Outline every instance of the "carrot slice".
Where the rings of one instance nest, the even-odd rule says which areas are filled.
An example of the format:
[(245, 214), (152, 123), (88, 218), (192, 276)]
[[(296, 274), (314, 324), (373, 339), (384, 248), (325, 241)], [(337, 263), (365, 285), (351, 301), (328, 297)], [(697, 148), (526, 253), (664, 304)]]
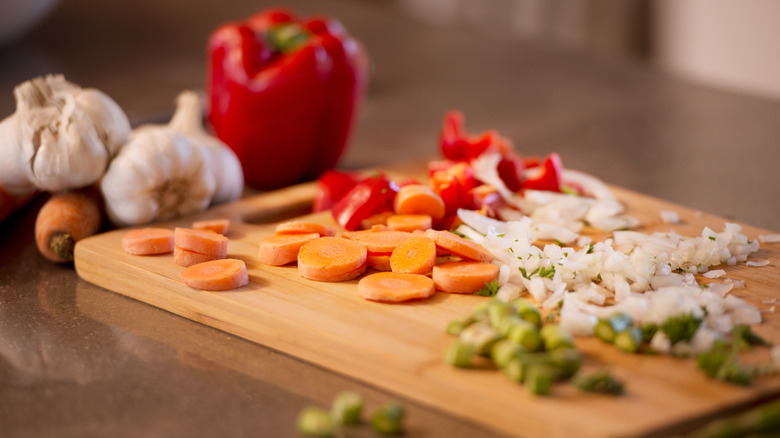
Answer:
[(412, 232), (418, 230), (426, 230), (432, 228), (432, 219), (430, 215), (425, 214), (423, 215), (393, 215), (387, 218), (386, 224), (391, 230)]
[(163, 228), (145, 228), (129, 230), (123, 235), (121, 243), (122, 248), (126, 253), (134, 255), (149, 255), (166, 254), (174, 251), (174, 233), (172, 230)]
[(483, 262), (465, 261), (440, 264), (433, 267), (432, 278), (436, 288), (444, 292), (470, 294), (478, 291), (488, 283), (496, 279), (498, 274), (499, 268), (494, 264)]
[(360, 223), (361, 228), (365, 230), (371, 228), (376, 225), (386, 225), (387, 219), (394, 214), (392, 211), (383, 211), (385, 212), (378, 213), (368, 217), (368, 218), (362, 220)]
[(441, 197), (433, 191), (430, 187), (419, 184), (410, 184), (400, 188), (394, 200), (394, 209), (397, 214), (425, 214), (429, 215), (435, 220), (439, 220), (444, 216), (445, 210), (445, 205)]
[(374, 270), (379, 271), (391, 271), (391, 253), (367, 253), (367, 261), (368, 267)]
[(366, 276), (358, 282), (358, 291), (362, 298), (373, 301), (388, 302), (401, 302), (416, 299), (420, 299), (429, 297), (435, 293), (434, 282), (428, 277), (423, 275), (391, 272), (381, 272)]
[(218, 259), (213, 256), (208, 255), (195, 252), (184, 249), (177, 246), (174, 246), (173, 254), (175, 263), (180, 266), (187, 267), (200, 263), (201, 263)]
[(366, 247), (357, 242), (342, 238), (326, 236), (306, 242), (301, 248), (298, 254), (298, 271), (301, 276), (308, 279), (318, 281), (336, 282), (354, 279), (365, 271), (367, 264), (367, 252)]
[(393, 251), (390, 259), (390, 263), (392, 272), (415, 274), (429, 274), (436, 263), (437, 257), (435, 244), (431, 239), (421, 236), (417, 236), (408, 240), (399, 246)]
[(200, 263), (186, 268), (180, 273), (185, 284), (193, 288), (212, 291), (218, 291), (234, 289), (242, 286), (248, 284), (249, 280), (248, 273), (244, 261), (236, 259), (219, 259)]
[(400, 231), (363, 231), (348, 234), (344, 236), (349, 239), (364, 245), (369, 252), (374, 253), (390, 253), (401, 244), (413, 237), (412, 233)]
[(468, 240), (448, 231), (442, 231), (430, 229), (425, 231), (424, 235), (434, 241), (437, 247), (445, 251), (465, 259), (484, 262), (488, 262), (492, 261), (494, 257), (482, 246), (472, 241)]
[(213, 231), (222, 235), (226, 235), (229, 229), (230, 223), (230, 219), (211, 219), (209, 220), (196, 221), (192, 223), (192, 229), (198, 230)]
[(227, 257), (228, 242), (228, 238), (216, 232), (177, 227), (174, 231), (174, 237), (175, 245), (187, 250), (212, 256), (218, 259), (223, 259)]
[(322, 236), (335, 236), (335, 229), (327, 225), (313, 222), (292, 221), (279, 224), (276, 228), (276, 234), (303, 234), (316, 233)]
[(305, 243), (309, 241), (320, 237), (319, 233), (308, 233), (304, 234), (281, 234), (269, 236), (262, 240), (259, 247), (259, 259), (262, 263), (274, 266), (282, 266), (296, 261), (298, 256), (298, 252)]

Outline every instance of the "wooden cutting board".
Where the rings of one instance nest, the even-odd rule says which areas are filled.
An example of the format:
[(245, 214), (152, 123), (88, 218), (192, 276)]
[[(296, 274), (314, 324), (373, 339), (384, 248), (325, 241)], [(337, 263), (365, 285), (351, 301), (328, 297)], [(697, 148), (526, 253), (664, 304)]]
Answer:
[[(456, 369), (442, 362), (443, 352), (453, 339), (444, 332), (450, 319), (469, 312), (483, 297), (438, 293), (428, 300), (397, 305), (370, 302), (357, 297), (357, 280), (343, 283), (313, 282), (298, 276), (295, 266), (271, 267), (257, 262), (258, 242), (274, 232), (274, 222), (300, 216), (308, 210), (315, 189), (311, 183), (250, 197), (188, 218), (156, 225), (167, 227), (188, 226), (195, 219), (226, 217), (231, 219), (229, 256), (246, 261), (251, 284), (228, 292), (206, 292), (189, 288), (179, 279), (182, 268), (174, 264), (172, 255), (141, 257), (125, 254), (119, 246), (124, 230), (115, 230), (79, 241), (75, 251), (75, 269), (84, 280), (171, 312), (292, 355), (513, 436), (578, 437), (639, 436), (668, 436), (716, 417), (780, 395), (780, 376), (763, 377), (747, 388), (709, 380), (697, 370), (692, 360), (623, 354), (595, 339), (576, 339), (586, 358), (585, 367), (607, 366), (627, 383), (627, 394), (619, 398), (581, 393), (568, 384), (557, 385), (550, 397), (531, 396), (495, 369)], [(745, 281), (746, 288), (732, 292), (762, 309), (765, 322), (754, 330), (775, 343), (780, 342), (780, 319), (774, 311), (774, 301), (780, 298), (780, 243), (767, 243), (752, 259), (771, 261), (769, 266), (757, 268), (741, 266), (725, 267), (728, 277)], [(615, 187), (613, 192), (641, 222), (643, 232), (674, 229), (684, 235), (697, 236), (706, 225), (720, 232), (726, 220)], [(673, 226), (661, 223), (659, 211), (672, 209), (681, 217), (681, 224)], [(328, 212), (302, 217), (336, 226)], [(750, 239), (772, 232), (743, 225), (743, 231)]]

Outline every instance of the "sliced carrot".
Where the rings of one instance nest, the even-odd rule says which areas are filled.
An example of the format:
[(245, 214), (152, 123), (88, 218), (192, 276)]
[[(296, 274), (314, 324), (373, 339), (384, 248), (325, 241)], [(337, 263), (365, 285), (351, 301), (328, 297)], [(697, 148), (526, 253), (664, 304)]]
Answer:
[(196, 221), (192, 223), (192, 229), (199, 230), (213, 231), (223, 235), (227, 235), (229, 229), (230, 223), (230, 219), (212, 219), (206, 220)]
[(180, 273), (185, 284), (193, 288), (212, 291), (218, 291), (234, 289), (242, 286), (248, 284), (249, 280), (248, 273), (244, 261), (236, 259), (219, 259), (200, 263), (186, 268)]
[(484, 262), (464, 261), (452, 262), (434, 266), (432, 276), (433, 281), (437, 289), (444, 292), (469, 294), (479, 291), (487, 283), (491, 282), (497, 278), (499, 267), (493, 264)]
[(276, 228), (276, 234), (303, 234), (316, 233), (322, 236), (335, 236), (335, 229), (327, 225), (313, 222), (293, 221), (279, 224)]
[(162, 228), (144, 228), (130, 230), (125, 233), (122, 238), (122, 248), (126, 253), (136, 255), (149, 255), (166, 254), (174, 251), (174, 234), (173, 230)]
[(197, 230), (177, 227), (174, 231), (174, 237), (175, 245), (187, 250), (211, 256), (218, 259), (224, 259), (227, 255), (228, 243), (229, 239), (221, 234), (211, 231)]
[(437, 247), (447, 252), (465, 259), (477, 261), (488, 262), (492, 261), (494, 257), (483, 247), (475, 242), (468, 240), (448, 231), (442, 231), (430, 229), (425, 231), (424, 235), (434, 241)]
[(392, 211), (383, 211), (385, 212), (378, 213), (368, 217), (360, 222), (361, 229), (370, 229), (376, 225), (385, 225), (388, 218), (394, 214)]
[(426, 230), (432, 228), (432, 219), (430, 215), (424, 214), (422, 215), (416, 214), (414, 215), (393, 215), (387, 218), (386, 224), (391, 230), (412, 232), (418, 230)]
[(260, 244), (258, 253), (259, 259), (262, 263), (274, 266), (282, 266), (296, 261), (298, 256), (298, 252), (305, 243), (309, 241), (320, 237), (319, 233), (307, 233), (305, 234), (281, 234), (269, 236), (262, 240)]
[(437, 257), (435, 244), (431, 239), (421, 236), (417, 236), (408, 240), (399, 246), (393, 251), (390, 259), (390, 263), (392, 272), (415, 274), (429, 274), (436, 263)]
[(444, 216), (445, 210), (445, 205), (441, 197), (437, 194), (428, 186), (417, 184), (412, 184), (401, 187), (396, 195), (394, 203), (394, 209), (397, 214), (426, 214), (431, 216), (435, 220), (439, 220)]
[(367, 264), (367, 252), (366, 247), (359, 243), (343, 238), (326, 236), (306, 242), (301, 248), (298, 254), (298, 271), (301, 276), (308, 279), (318, 281), (336, 282), (354, 279), (365, 271)]
[(434, 282), (428, 277), (423, 275), (389, 272), (381, 272), (365, 276), (358, 283), (358, 291), (362, 298), (373, 301), (390, 302), (401, 302), (416, 299), (420, 299), (429, 297), (435, 293)]
[(208, 261), (217, 260), (214, 256), (212, 256), (195, 252), (184, 249), (177, 246), (174, 246), (173, 254), (175, 263), (180, 266), (187, 267)]
[(416, 237), (412, 233), (400, 231), (362, 231), (343, 236), (365, 246), (369, 253), (390, 253), (401, 244), (413, 237)]
[(69, 262), (73, 260), (73, 252), (76, 242), (84, 238), (97, 233), (100, 229), (102, 218), (99, 193), (91, 187), (84, 190), (55, 194), (42, 206), (37, 215), (35, 226), (35, 236), (37, 247), (42, 255), (53, 262)]
[(391, 253), (367, 253), (367, 260), (368, 268), (378, 271), (391, 271), (391, 266), (390, 261), (391, 257)]

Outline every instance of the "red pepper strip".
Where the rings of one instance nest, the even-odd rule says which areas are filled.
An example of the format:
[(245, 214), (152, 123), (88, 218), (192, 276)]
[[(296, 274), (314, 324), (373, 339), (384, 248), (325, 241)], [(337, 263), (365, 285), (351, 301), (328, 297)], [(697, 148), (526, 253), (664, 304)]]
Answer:
[(208, 118), (217, 136), (235, 151), (242, 164), (246, 182), (253, 188), (264, 190), (281, 187), (318, 176), (335, 165), (345, 147), (364, 94), (368, 72), (367, 56), (359, 43), (348, 36), (338, 21), (321, 18), (299, 20), (283, 9), (270, 9), (256, 14), (245, 21), (223, 24), (211, 35), (208, 46), (210, 61), (207, 88), (210, 101)]
[(382, 174), (378, 176), (371, 177), (359, 183), (343, 196), (332, 208), (332, 214), (335, 220), (348, 231), (356, 230), (362, 220), (382, 211), (392, 210), (393, 202), (398, 189), (392, 181)]
[(464, 121), (464, 117), (462, 113), (458, 111), (450, 111), (445, 116), (440, 136), (441, 153), (444, 158), (455, 161), (467, 161), (477, 157), (485, 151), (491, 144), (494, 139), (492, 135), (484, 134), (476, 138), (468, 136), (463, 129)]
[(560, 192), (562, 184), (562, 180), (563, 166), (560, 158), (557, 153), (550, 153), (547, 157), (538, 173), (530, 178), (526, 178), (523, 182), (523, 189), (554, 191)]
[(313, 212), (320, 212), (330, 209), (351, 189), (359, 183), (360, 179), (354, 175), (349, 173), (332, 170), (328, 170), (318, 180), (313, 205)]
[(522, 184), (523, 172), (525, 168), (525, 164), (522, 157), (509, 151), (498, 164), (497, 169), (499, 176), (507, 187), (510, 190), (514, 192), (521, 190)]

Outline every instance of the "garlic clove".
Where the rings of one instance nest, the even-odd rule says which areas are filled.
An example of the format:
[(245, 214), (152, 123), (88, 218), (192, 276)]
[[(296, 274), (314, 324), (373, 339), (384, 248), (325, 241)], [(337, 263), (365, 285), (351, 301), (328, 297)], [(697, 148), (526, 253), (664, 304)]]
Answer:
[(13, 114), (0, 122), (0, 165), (0, 186), (8, 193), (17, 196), (24, 196), (32, 193), (36, 190), (35, 185), (31, 182), (32, 176), (32, 170), (29, 164), (35, 151), (31, 148), (18, 147), (22, 144), (22, 127), (17, 116)]
[(80, 89), (74, 93), (75, 104), (90, 118), (96, 129), (101, 142), (104, 144), (110, 157), (115, 156), (119, 149), (128, 141), (131, 131), (131, 125), (126, 115), (116, 102), (100, 90), (91, 88), (87, 89)]

